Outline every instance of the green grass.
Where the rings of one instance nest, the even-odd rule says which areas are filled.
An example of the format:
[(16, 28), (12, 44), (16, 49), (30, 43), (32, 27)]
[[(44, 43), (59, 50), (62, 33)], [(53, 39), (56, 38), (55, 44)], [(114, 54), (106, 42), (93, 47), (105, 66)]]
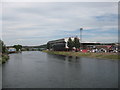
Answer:
[(102, 56), (103, 58), (112, 59), (118, 59), (119, 61), (120, 57), (120, 56), (116, 55), (105, 55), (107, 56)]
[(96, 58), (106, 59), (119, 60), (120, 59), (120, 55), (119, 57), (118, 54), (112, 53), (85, 53), (77, 52), (73, 52), (59, 51), (50, 51), (44, 50), (43, 52), (49, 53), (52, 54), (60, 55), (71, 56), (85, 57)]

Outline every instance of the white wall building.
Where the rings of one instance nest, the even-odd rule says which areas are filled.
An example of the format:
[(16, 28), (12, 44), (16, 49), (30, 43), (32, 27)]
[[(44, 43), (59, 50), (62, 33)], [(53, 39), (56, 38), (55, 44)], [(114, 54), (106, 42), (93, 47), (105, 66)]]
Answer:
[[(67, 43), (69, 38), (73, 39), (71, 40), (73, 41), (75, 37), (66, 37), (66, 38), (55, 40), (49, 41), (48, 43), (52, 46), (50, 47), (54, 50), (64, 50), (68, 49)], [(81, 39), (79, 38), (78, 38), (79, 40)]]
[(8, 52), (11, 53), (17, 52), (16, 51), (16, 49), (14, 48), (8, 48)]

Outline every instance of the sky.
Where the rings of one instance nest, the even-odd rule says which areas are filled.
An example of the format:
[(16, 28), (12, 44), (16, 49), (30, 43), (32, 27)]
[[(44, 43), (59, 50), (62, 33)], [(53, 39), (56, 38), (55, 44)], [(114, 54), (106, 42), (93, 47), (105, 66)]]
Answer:
[(116, 2), (3, 2), (2, 5), (2, 19), (1, 18), (0, 20), (0, 24), (2, 20), (2, 39), (6, 45), (13, 45), (17, 44), (26, 45), (40, 45), (45, 44), (49, 41), (66, 37), (80, 36), (80, 28), (83, 28), (82, 35), (82, 40), (85, 41), (90, 41), (107, 43), (112, 42), (118, 42), (118, 3)]

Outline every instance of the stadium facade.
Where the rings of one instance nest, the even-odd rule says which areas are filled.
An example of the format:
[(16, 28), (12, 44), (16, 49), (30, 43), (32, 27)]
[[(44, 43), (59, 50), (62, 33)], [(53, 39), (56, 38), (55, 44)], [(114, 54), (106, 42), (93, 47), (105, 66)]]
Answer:
[[(71, 38), (73, 42), (74, 38), (77, 38), (75, 37), (68, 37), (66, 38), (65, 38), (54, 40), (48, 42), (51, 47), (50, 48), (51, 50), (58, 51), (65, 51), (69, 49), (67, 43), (69, 38)], [(79, 41), (81, 44), (82, 48), (87, 48), (88, 44), (89, 46), (92, 45), (99, 45), (101, 43), (93, 42), (81, 42), (80, 39), (81, 38), (76, 37), (80, 40)], [(72, 48), (75, 49), (75, 47)]]

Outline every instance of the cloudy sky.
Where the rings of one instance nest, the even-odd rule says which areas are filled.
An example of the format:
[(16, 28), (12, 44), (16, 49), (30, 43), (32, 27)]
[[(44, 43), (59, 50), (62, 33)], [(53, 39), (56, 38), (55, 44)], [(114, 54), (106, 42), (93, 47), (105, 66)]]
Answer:
[(118, 3), (116, 2), (88, 2), (28, 2), (4, 2), (2, 5), (2, 38), (6, 45), (22, 44), (23, 45), (41, 45), (47, 43), (47, 41), (66, 37), (75, 36), (79, 36), (79, 28), (83, 27), (83, 34), (82, 32), (83, 37), (83, 41), (87, 41), (106, 42), (117, 42), (118, 40)]

